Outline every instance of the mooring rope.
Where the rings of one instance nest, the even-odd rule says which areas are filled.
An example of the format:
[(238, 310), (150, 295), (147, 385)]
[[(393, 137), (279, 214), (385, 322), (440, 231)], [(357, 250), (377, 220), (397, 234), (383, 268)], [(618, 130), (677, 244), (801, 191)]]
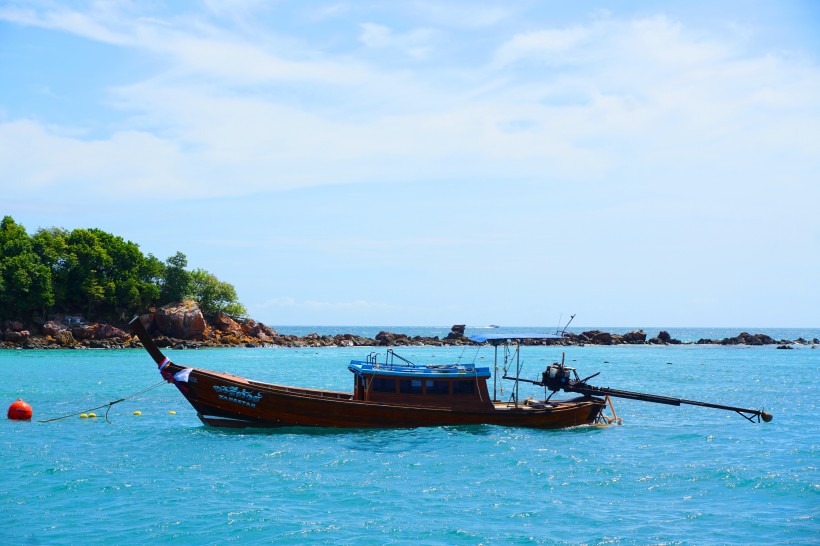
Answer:
[(70, 414), (45, 420), (38, 420), (39, 423), (48, 423), (87, 413), (104, 407), (107, 407), (105, 414), (105, 418), (107, 422), (111, 423), (108, 418), (108, 414), (112, 406), (116, 404), (130, 399), (145, 393), (167, 383), (164, 379), (158, 383), (139, 391), (119, 399), (93, 408)]

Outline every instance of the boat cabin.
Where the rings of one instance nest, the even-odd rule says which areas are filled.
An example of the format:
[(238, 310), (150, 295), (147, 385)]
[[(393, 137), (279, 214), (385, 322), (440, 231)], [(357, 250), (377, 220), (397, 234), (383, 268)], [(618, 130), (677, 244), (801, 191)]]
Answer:
[[(487, 380), (490, 376), (490, 368), (478, 368), (471, 364), (459, 365), (430, 365), (418, 366), (390, 351), (385, 362), (377, 362), (377, 354), (371, 354), (366, 361), (352, 360), (348, 368), (354, 375), (354, 400), (367, 401), (381, 403), (466, 409), (493, 407), (492, 400), (487, 387)], [(402, 363), (396, 363), (395, 358), (401, 359)]]

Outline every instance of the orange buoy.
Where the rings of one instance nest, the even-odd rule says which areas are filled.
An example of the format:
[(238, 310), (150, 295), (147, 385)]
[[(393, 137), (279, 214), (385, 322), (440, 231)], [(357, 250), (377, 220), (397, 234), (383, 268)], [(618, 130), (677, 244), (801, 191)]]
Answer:
[(30, 420), (33, 414), (31, 406), (23, 400), (18, 398), (9, 408), (7, 413), (8, 419), (15, 420)]

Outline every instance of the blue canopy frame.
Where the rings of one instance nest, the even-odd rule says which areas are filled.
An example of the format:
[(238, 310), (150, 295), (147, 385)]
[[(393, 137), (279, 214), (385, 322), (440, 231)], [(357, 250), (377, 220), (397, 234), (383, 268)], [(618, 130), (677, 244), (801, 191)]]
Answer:
[(558, 334), (529, 333), (494, 333), (471, 336), (469, 340), (480, 343), (489, 342), (495, 347), (493, 378), (493, 400), (496, 401), (498, 362), (498, 346), (504, 344), (505, 346), (511, 341), (515, 341), (517, 346), (515, 355), (516, 361), (516, 371), (514, 391), (514, 402), (516, 407), (518, 407), (518, 397), (519, 377), (521, 368), (520, 363), (520, 342), (526, 339), (561, 339), (565, 336)]

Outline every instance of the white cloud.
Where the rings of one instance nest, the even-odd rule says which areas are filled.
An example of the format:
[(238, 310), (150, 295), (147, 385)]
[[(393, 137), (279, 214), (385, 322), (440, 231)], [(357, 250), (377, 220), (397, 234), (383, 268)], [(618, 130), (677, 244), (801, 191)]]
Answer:
[(568, 29), (545, 30), (523, 33), (515, 36), (502, 45), (496, 52), (494, 62), (494, 67), (502, 67), (522, 59), (533, 58), (544, 61), (550, 61), (556, 53), (564, 53), (576, 47), (584, 41), (590, 34), (589, 29), (576, 27)]
[(21, 25), (39, 27), (44, 29), (64, 31), (79, 36), (103, 43), (121, 46), (133, 46), (140, 45), (134, 41), (133, 29), (141, 19), (124, 17), (124, 13), (119, 12), (114, 6), (103, 3), (97, 3), (89, 10), (85, 12), (57, 6), (49, 3), (42, 3), (38, 11), (38, 2), (31, 2), (25, 9), (12, 7), (0, 7), (0, 19)]
[[(765, 173), (780, 171), (776, 155), (790, 153), (793, 173), (813, 166), (820, 140), (820, 76), (815, 64), (795, 58), (744, 56), (732, 37), (701, 36), (664, 17), (623, 20), (605, 18), (561, 28), (534, 29), (497, 40), (483, 68), (458, 67), (457, 71), (396, 70), (387, 63), (302, 48), (280, 51), (269, 44), (198, 19), (135, 18), (111, 11), (4, 11), (5, 20), (68, 31), (95, 40), (163, 57), (155, 77), (109, 89), (110, 103), (127, 118), (109, 136), (92, 139), (31, 121), (12, 120), (2, 126), (1, 165), (18, 179), (58, 193), (68, 185), (104, 192), (114, 184), (162, 187), (168, 197), (187, 195), (194, 188), (203, 197), (356, 181), (398, 182), (429, 179), (488, 180), (532, 179), (557, 182), (605, 179), (615, 173), (621, 185), (641, 189), (656, 183), (650, 171), (677, 174), (679, 161), (695, 167), (700, 177), (690, 183), (714, 191), (723, 185), (709, 177), (710, 170), (720, 177), (748, 162), (748, 150), (773, 159), (755, 168), (760, 175), (748, 185), (763, 184)], [(393, 50), (421, 59), (429, 54), (434, 31), (423, 29), (398, 34), (385, 25), (361, 23), (359, 39), (370, 48)], [(241, 2), (243, 11), (256, 9), (255, 2)]]
[(319, 20), (330, 19), (344, 15), (351, 11), (351, 7), (348, 3), (341, 3), (330, 4), (318, 7), (310, 11), (309, 14), (315, 19)]
[(371, 23), (364, 23), (360, 25), (362, 29), (360, 40), (369, 47), (382, 47), (389, 44), (391, 37), (391, 32), (389, 28), (385, 26)]
[[(578, 295), (595, 286), (589, 305), (615, 307), (650, 284), (653, 295), (680, 286), (706, 298), (741, 300), (762, 279), (795, 278), (798, 290), (810, 293), (820, 231), (814, 205), (820, 197), (820, 72), (814, 53), (786, 54), (773, 44), (749, 48), (750, 29), (699, 27), (663, 16), (551, 18), (472, 2), (419, 3), (375, 10), (347, 3), (278, 17), (280, 5), (250, 1), (210, 4), (211, 12), (156, 13), (137, 3), (92, 3), (90, 9), (56, 7), (50, 2), (0, 10), (0, 18), (10, 24), (67, 32), (95, 43), (84, 52), (117, 53), (138, 67), (129, 83), (121, 66), (115, 80), (105, 72), (61, 82), (59, 69), (42, 81), (30, 81), (26, 107), (17, 105), (11, 88), (0, 89), (0, 189), (13, 214), (37, 206), (70, 214), (107, 210), (110, 218), (139, 213), (139, 235), (170, 255), (169, 231), (197, 248), (202, 265), (228, 279), (240, 278), (261, 301), (278, 285), (293, 296), (258, 305), (294, 322), (348, 322), (354, 315), (389, 324), (398, 316), (425, 319), (502, 278), (521, 302), (542, 291), (546, 277)], [(504, 260), (477, 266), (482, 251), (463, 240), (477, 240), (522, 252), (527, 266), (507, 271)], [(279, 190), (368, 182), (363, 196), (346, 200), (341, 223), (336, 201), (347, 192), (334, 188), (291, 193), (283, 206)], [(83, 112), (62, 111), (63, 125), (55, 124), (53, 101), (45, 89), (70, 104), (71, 92), (83, 94)], [(532, 244), (557, 236), (573, 239), (570, 248)], [(310, 216), (290, 209), (308, 195)], [(384, 186), (424, 182), (422, 191)], [(202, 225), (214, 214), (224, 214), (226, 224)], [(260, 203), (253, 219), (243, 218), (244, 208)], [(400, 276), (404, 290), (385, 289)], [(285, 271), (271, 257), (288, 256)], [(38, 47), (53, 47), (41, 31)], [(430, 202), (447, 201), (430, 216)], [(323, 226), (325, 208), (336, 223)], [(249, 270), (266, 270), (263, 280)]]
[(414, 59), (422, 59), (432, 54), (435, 49), (431, 43), (435, 33), (428, 29), (418, 29), (403, 33), (394, 33), (389, 27), (373, 23), (361, 23), (360, 41), (368, 47), (376, 49), (395, 49)]
[(493, 27), (514, 16), (515, 10), (509, 2), (502, 5), (485, 5), (474, 0), (469, 0), (464, 2), (417, 2), (413, 4), (412, 8), (442, 27), (477, 29), (485, 29)]
[(30, 195), (31, 191), (42, 192), (43, 198), (78, 200), (93, 200), (101, 198), (123, 197), (175, 188), (182, 193), (195, 189), (180, 174), (183, 159), (174, 143), (156, 137), (149, 133), (134, 131), (122, 131), (100, 140), (90, 140), (69, 136), (62, 136), (33, 121), (15, 121), (0, 124), (0, 165), (5, 175), (4, 194), (11, 199)]

